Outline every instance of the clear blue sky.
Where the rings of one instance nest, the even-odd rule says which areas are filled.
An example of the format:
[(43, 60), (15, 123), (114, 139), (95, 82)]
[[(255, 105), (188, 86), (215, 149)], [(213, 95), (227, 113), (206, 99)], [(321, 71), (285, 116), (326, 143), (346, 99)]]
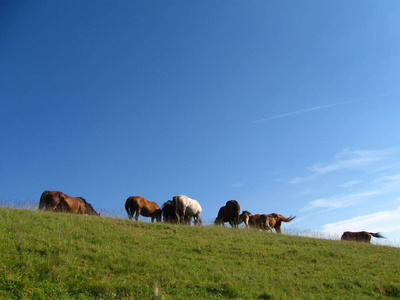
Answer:
[(203, 220), (210, 222), (227, 200), (236, 199), (243, 209), (256, 213), (278, 213), (298, 216), (292, 223), (283, 225), (283, 230), (308, 230), (339, 234), (346, 230), (380, 231), (391, 240), (400, 240), (400, 2), (392, 1), (176, 1), (2, 1), (0, 5), (0, 158), (0, 198), (37, 201), (44, 190), (60, 190), (71, 196), (82, 196), (103, 214), (111, 213), (126, 217), (123, 206), (129, 196), (140, 195), (160, 205), (174, 195), (185, 194), (199, 201), (203, 208)]

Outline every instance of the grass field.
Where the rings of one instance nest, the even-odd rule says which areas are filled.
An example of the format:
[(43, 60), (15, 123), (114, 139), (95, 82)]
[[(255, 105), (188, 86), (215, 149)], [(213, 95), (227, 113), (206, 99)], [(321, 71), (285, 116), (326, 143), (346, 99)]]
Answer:
[(0, 207), (0, 299), (89, 299), (93, 298), (116, 299), (220, 299), (227, 298), (250, 299), (356, 299), (400, 298), (400, 249), (392, 247), (267, 233), (253, 230), (224, 228), (211, 226), (195, 227), (129, 221), (124, 219), (50, 213)]

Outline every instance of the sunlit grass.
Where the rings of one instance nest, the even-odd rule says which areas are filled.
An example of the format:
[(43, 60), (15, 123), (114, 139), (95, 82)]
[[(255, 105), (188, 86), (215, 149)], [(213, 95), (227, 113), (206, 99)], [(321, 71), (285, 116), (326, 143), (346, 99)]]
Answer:
[(96, 217), (0, 208), (0, 298), (53, 299), (77, 298), (84, 299), (95, 298), (186, 299), (190, 298), (203, 299), (237, 298), (242, 299), (275, 299), (368, 298), (373, 299), (386, 296), (400, 297), (400, 287), (398, 279), (400, 267), (399, 255), (400, 249), (387, 247), (325, 239), (319, 237), (302, 237), (297, 232), (280, 235), (253, 230), (224, 228), (213, 226), (191, 227), (168, 224), (130, 221), (123, 218)]

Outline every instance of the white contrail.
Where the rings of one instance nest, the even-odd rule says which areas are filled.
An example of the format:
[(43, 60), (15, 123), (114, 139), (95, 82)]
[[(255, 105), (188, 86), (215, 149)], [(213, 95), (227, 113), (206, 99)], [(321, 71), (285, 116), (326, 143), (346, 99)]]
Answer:
[(258, 123), (259, 123), (272, 120), (286, 117), (290, 116), (304, 113), (312, 111), (317, 110), (323, 109), (340, 105), (356, 102), (354, 101), (347, 101), (345, 102), (341, 102), (327, 105), (309, 108), (291, 112), (283, 114), (272, 116), (268, 118), (260, 119), (261, 120), (252, 121), (251, 124)]
[(369, 100), (384, 97), (391, 95), (387, 93), (379, 95), (378, 95), (365, 98), (358, 100), (347, 101), (330, 104), (326, 105), (308, 108), (283, 114), (277, 115), (262, 119), (254, 121), (251, 121), (250, 124), (260, 123), (276, 119), (283, 118), (299, 114), (305, 113), (316, 110), (319, 110), (336, 106), (352, 103)]

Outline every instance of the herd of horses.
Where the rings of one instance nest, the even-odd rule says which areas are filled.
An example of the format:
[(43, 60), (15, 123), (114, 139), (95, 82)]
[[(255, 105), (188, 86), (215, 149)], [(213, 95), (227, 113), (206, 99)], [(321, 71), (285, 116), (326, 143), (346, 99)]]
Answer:
[[(202, 208), (198, 201), (185, 195), (178, 195), (167, 201), (160, 208), (157, 203), (148, 200), (140, 196), (132, 196), (127, 199), (125, 203), (125, 209), (128, 215), (129, 220), (135, 219), (137, 222), (140, 215), (151, 218), (151, 222), (160, 222), (190, 225), (193, 219), (194, 225), (202, 225), (201, 215)], [(272, 231), (274, 229), (276, 233), (281, 233), (281, 228), (282, 222), (291, 222), (296, 216), (284, 217), (283, 215), (274, 213), (268, 214), (252, 214), (247, 211), (241, 212), (240, 204), (235, 200), (228, 200), (224, 206), (220, 208), (217, 217), (214, 222), (215, 225), (223, 225), (228, 222), (234, 229), (244, 222), (246, 228), (253, 228), (265, 231)], [(100, 216), (88, 202), (83, 197), (71, 197), (59, 191), (50, 191), (46, 190), (41, 195), (38, 209), (43, 210), (57, 212), (65, 212)], [(341, 240), (355, 241), (360, 242), (370, 243), (371, 237), (380, 238), (384, 238), (380, 233), (364, 232), (351, 232), (347, 231), (342, 234)]]

